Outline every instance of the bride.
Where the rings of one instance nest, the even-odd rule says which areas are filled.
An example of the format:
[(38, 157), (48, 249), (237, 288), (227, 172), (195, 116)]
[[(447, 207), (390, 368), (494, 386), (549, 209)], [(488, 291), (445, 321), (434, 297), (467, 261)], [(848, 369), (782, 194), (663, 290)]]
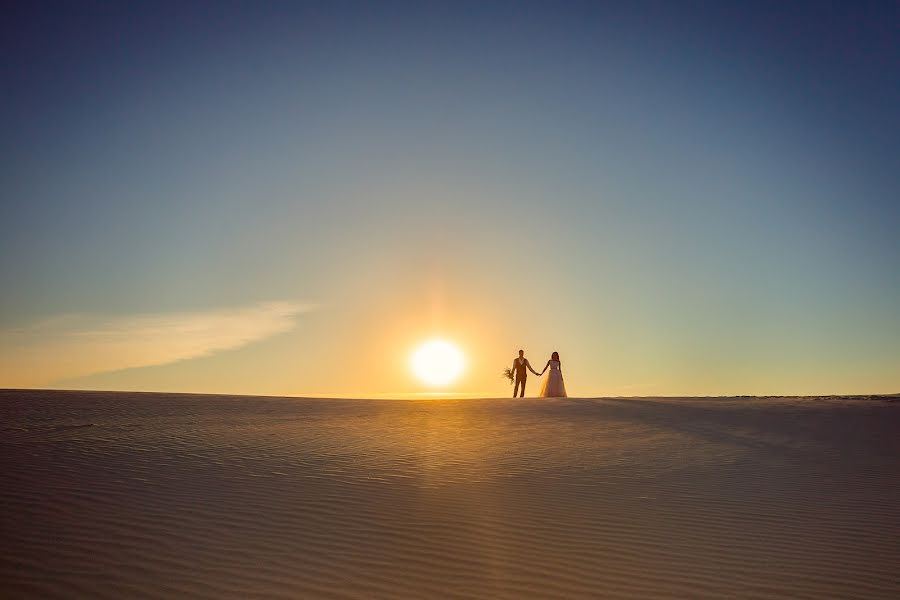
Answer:
[(565, 386), (561, 370), (561, 364), (558, 352), (553, 352), (551, 358), (539, 375), (543, 375), (549, 367), (550, 371), (547, 379), (543, 383), (540, 395), (542, 397), (567, 397)]

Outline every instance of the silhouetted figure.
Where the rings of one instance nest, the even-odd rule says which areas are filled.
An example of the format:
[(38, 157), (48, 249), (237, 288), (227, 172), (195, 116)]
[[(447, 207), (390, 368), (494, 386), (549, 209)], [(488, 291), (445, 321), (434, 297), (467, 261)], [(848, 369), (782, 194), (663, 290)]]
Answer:
[(561, 368), (561, 362), (558, 352), (553, 352), (551, 358), (545, 366), (540, 375), (543, 375), (549, 368), (549, 373), (548, 377), (543, 384), (540, 396), (556, 398), (560, 397), (565, 398), (567, 394)]
[[(512, 369), (515, 374), (515, 384), (513, 396), (515, 398), (518, 392), (519, 397), (524, 397), (525, 387), (527, 376), (526, 368), (536, 375), (540, 375), (531, 367), (529, 360), (524, 357), (524, 350), (519, 349), (518, 358), (514, 359)], [(520, 384), (521, 386), (521, 391), (519, 392)]]

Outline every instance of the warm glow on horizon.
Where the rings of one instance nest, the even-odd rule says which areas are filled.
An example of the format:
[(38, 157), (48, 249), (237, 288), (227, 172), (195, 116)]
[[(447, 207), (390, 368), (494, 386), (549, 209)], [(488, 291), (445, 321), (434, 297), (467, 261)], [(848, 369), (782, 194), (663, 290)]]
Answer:
[(422, 382), (432, 386), (444, 386), (456, 380), (464, 368), (464, 359), (463, 354), (458, 347), (451, 343), (440, 339), (435, 339), (425, 343), (416, 350), (411, 359), (411, 366), (414, 373)]

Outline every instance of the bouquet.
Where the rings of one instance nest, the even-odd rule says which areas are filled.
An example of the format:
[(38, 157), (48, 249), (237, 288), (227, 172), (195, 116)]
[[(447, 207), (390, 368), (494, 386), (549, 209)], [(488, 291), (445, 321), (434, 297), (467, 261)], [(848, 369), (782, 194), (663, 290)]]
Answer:
[(504, 377), (508, 379), (510, 384), (512, 384), (514, 380), (514, 374), (513, 370), (509, 367), (506, 367), (502, 373), (503, 377)]

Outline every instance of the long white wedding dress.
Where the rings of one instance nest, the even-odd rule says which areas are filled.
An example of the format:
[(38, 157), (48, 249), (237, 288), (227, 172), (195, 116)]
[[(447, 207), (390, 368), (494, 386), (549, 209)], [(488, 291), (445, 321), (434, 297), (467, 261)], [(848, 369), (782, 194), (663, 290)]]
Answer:
[(567, 397), (565, 386), (561, 370), (561, 365), (559, 361), (549, 360), (549, 369), (547, 378), (543, 382), (540, 397)]

